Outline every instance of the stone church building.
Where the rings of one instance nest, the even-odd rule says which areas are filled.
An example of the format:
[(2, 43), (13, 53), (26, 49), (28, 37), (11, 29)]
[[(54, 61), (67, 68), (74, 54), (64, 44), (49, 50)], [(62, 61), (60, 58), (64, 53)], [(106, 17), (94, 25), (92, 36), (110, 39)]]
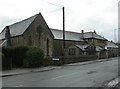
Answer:
[(50, 29), (44, 19), (42, 15), (41, 14), (41, 13), (38, 14), (33, 16), (29, 18), (19, 22), (13, 24), (5, 27), (1, 33), (0, 34), (0, 38), (2, 45), (7, 45), (5, 46), (10, 45), (8, 44), (9, 42), (8, 42), (10, 39), (10, 44), (12, 46), (21, 46), (19, 45), (28, 46), (32, 46), (39, 47), (44, 51), (44, 55), (46, 56), (50, 56), (50, 58), (53, 54), (53, 43), (54, 37)]
[[(63, 32), (62, 30), (54, 29), (49, 28), (49, 27), (43, 17), (41, 13), (38, 14), (33, 16), (29, 18), (13, 24), (5, 27), (0, 34), (0, 42), (1, 46), (31, 46), (40, 47), (44, 52), (45, 57), (58, 57), (63, 56)], [(106, 58), (107, 56), (108, 58), (108, 53), (109, 53), (113, 54), (110, 52), (108, 52), (110, 48), (111, 50), (116, 49), (114, 50), (115, 56), (117, 53), (117, 49), (118, 49), (116, 45), (112, 46), (111, 47), (110, 41), (108, 45), (108, 40), (101, 36), (96, 33), (95, 31), (91, 32), (84, 32), (84, 30), (81, 30), (81, 33), (66, 31), (65, 32), (65, 56), (68, 57), (79, 57), (82, 55), (89, 55), (87, 51), (88, 48), (92, 48), (94, 44), (94, 48), (97, 56), (99, 57), (104, 54)], [(113, 45), (113, 43), (111, 44)]]

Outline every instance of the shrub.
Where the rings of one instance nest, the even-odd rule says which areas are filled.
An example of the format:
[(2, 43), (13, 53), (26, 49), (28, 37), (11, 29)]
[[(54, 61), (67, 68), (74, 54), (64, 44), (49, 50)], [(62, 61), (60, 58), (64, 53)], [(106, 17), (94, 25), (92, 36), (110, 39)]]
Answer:
[(42, 60), (43, 66), (49, 66), (54, 64), (54, 63), (51, 57), (46, 57), (48, 58), (44, 58), (43, 62)]
[(25, 59), (27, 50), (30, 49), (26, 46), (14, 46), (16, 47), (12, 47), (13, 54), (12, 59), (13, 63), (13, 67), (22, 67), (23, 65), (23, 60)]
[(44, 57), (44, 55), (43, 51), (39, 48), (35, 47), (33, 47), (29, 48), (29, 49), (26, 53), (26, 60), (24, 60), (24, 67), (38, 67), (42, 65), (42, 61)]
[(3, 68), (6, 69), (10, 69), (12, 67), (38, 67), (42, 65), (42, 63), (44, 56), (43, 51), (39, 48), (35, 47), (21, 46), (15, 46), (11, 47), (2, 47), (3, 60), (2, 58), (3, 62), (2, 60), (3, 64)]
[(8, 70), (12, 68), (12, 65), (11, 67), (12, 63), (12, 55), (11, 48), (9, 47), (3, 47), (2, 50), (2, 70)]
[(14, 56), (13, 55), (14, 59), (21, 59), (25, 58), (27, 50), (30, 49), (26, 46), (14, 46), (16, 47), (12, 47), (13, 54)]
[(13, 54), (13, 50), (12, 47), (2, 47), (2, 52), (5, 56), (5, 57), (10, 59), (10, 58), (14, 56)]
[(3, 69), (5, 65), (5, 67), (11, 65), (13, 65), (10, 67), (22, 67), (23, 63), (23, 59), (24, 59), (26, 55), (26, 50), (27, 52), (28, 48), (27, 46), (16, 46), (12, 47), (2, 47), (2, 55), (3, 53), (5, 57), (3, 59)]

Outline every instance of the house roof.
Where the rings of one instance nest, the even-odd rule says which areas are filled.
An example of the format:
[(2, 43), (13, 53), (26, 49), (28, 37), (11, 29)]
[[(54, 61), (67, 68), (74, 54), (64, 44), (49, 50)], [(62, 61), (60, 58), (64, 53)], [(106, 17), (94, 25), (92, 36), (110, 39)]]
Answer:
[[(13, 24), (11, 25), (9, 25), (10, 33), (12, 37), (20, 35), (22, 35), (26, 30), (29, 26), (34, 20), (38, 15), (38, 14), (35, 15), (27, 19), (21, 21)], [(2, 32), (0, 34), (0, 39), (5, 39), (5, 29), (7, 28), (4, 28)]]
[[(11, 37), (22, 35), (30, 25), (40, 13), (40, 16), (41, 14), (40, 12), (39, 14), (37, 14), (29, 18), (13, 24), (11, 25), (9, 25), (10, 33)], [(79, 41), (83, 41), (81, 33), (82, 35), (82, 33), (73, 32), (67, 31), (65, 31), (65, 40)], [(107, 40), (103, 37), (102, 37), (99, 35), (93, 32), (88, 32), (84, 33), (84, 38), (86, 39), (90, 38), (94, 38), (103, 40)], [(54, 37), (54, 39), (58, 39), (62, 40), (63, 38), (63, 31), (62, 30), (52, 29), (51, 30), (51, 31)], [(0, 39), (5, 39), (5, 29), (7, 28), (4, 28), (2, 32), (0, 34)]]
[(87, 32), (85, 33), (84, 34), (84, 38), (86, 39), (93, 38), (103, 40), (108, 40), (103, 37), (99, 35), (94, 32)]
[[(86, 51), (84, 50), (90, 45), (74, 45), (76, 46), (82, 50), (82, 51)], [(96, 50), (96, 51), (100, 51), (104, 49), (99, 46), (95, 46)]]
[[(82, 33), (73, 32), (67, 31), (65, 31), (65, 40), (69, 40), (78, 41), (83, 41), (82, 37)], [(102, 40), (108, 40), (103, 37), (93, 32), (85, 32), (83, 36), (84, 36), (85, 39), (94, 38)], [(56, 40), (57, 39), (63, 39), (63, 31), (61, 30), (55, 29), (51, 29), (52, 32)]]
[(83, 51), (85, 51), (85, 47), (86, 48), (90, 45), (74, 45), (76, 46), (82, 50)]
[(96, 51), (100, 51), (104, 49), (99, 46), (96, 46)]
[[(81, 37), (80, 33), (73, 32), (67, 31), (65, 31), (65, 40), (79, 41), (83, 41)], [(51, 30), (54, 36), (54, 39), (57, 39), (62, 40), (63, 38), (63, 31), (62, 30), (52, 29)]]
[(114, 42), (108, 41), (107, 42), (107, 46), (106, 44), (105, 48), (118, 48), (118, 47)]

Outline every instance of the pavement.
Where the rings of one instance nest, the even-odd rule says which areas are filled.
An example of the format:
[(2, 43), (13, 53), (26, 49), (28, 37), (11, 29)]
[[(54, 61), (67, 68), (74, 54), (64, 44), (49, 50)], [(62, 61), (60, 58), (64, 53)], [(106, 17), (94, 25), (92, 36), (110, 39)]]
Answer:
[[(78, 63), (66, 64), (68, 66), (72, 66), (83, 65), (90, 64), (94, 63), (107, 61), (112, 60), (116, 57), (113, 58), (101, 59), (91, 61), (81, 62)], [(118, 59), (118, 57), (115, 58)]]
[[(105, 60), (100, 61), (102, 62), (95, 61), (91, 62), (92, 61), (85, 63), (87, 62), (81, 63), (74, 63), (74, 65), (70, 65), (70, 64), (62, 66), (52, 66), (50, 67), (52, 68), (54, 67), (54, 69), (49, 71), (48, 70), (47, 71), (48, 67), (46, 67), (46, 71), (44, 72), (38, 72), (34, 73), (33, 71), (30, 73), (29, 72), (26, 74), (21, 74), (16, 76), (0, 77), (1, 79), (2, 77), (2, 86), (5, 87), (100, 87), (106, 84), (109, 86), (114, 85), (116, 84), (118, 79), (114, 79), (118, 77), (118, 60), (115, 60), (119, 58), (112, 58), (112, 61), (110, 58), (109, 61)], [(110, 81), (113, 80), (115, 81)], [(42, 67), (41, 69), (43, 69)], [(34, 70), (36, 69), (32, 69)], [(106, 89), (108, 89), (107, 87)]]
[[(36, 72), (41, 72), (53, 70), (59, 68), (58, 66), (49, 66), (47, 67), (33, 68), (23, 68), (19, 69), (21, 68), (18, 69), (14, 69), (10, 70), (0, 71), (0, 77), (4, 77), (9, 76), (18, 75), (27, 73)], [(106, 59), (101, 59), (92, 61), (82, 62), (78, 63), (66, 64), (63, 66), (72, 66), (83, 65), (90, 64), (98, 62), (108, 61), (113, 59), (114, 58), (110, 58)], [(61, 67), (62, 67), (62, 66), (61, 65)]]
[(0, 71), (0, 77), (4, 77), (9, 76), (18, 75), (27, 73), (36, 72), (42, 72), (52, 70), (56, 67), (50, 66), (49, 67), (45, 67), (37, 68), (26, 68), (22, 69), (24, 68), (20, 69), (21, 68), (17, 69), (14, 69), (10, 70)]

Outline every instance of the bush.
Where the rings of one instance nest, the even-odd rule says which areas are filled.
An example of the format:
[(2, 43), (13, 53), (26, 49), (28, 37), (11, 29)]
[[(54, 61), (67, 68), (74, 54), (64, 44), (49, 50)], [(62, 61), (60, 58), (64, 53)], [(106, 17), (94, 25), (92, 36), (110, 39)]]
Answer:
[(22, 67), (23, 65), (23, 60), (24, 60), (26, 56), (26, 52), (27, 52), (29, 48), (26, 46), (14, 46), (16, 47), (12, 47), (12, 52), (13, 50), (12, 54), (13, 53), (12, 59), (13, 63), (13, 67)]
[(3, 59), (2, 58), (3, 62), (2, 60), (3, 65), (3, 69), (10, 69), (14, 67), (14, 68), (17, 67), (37, 67), (41, 66), (43, 61), (44, 55), (43, 51), (39, 48), (35, 47), (21, 46), (15, 46), (13, 47), (2, 47), (2, 51)]
[(35, 47), (33, 47), (29, 48), (29, 49), (26, 53), (26, 59), (24, 61), (24, 67), (38, 67), (42, 65), (42, 60), (43, 62), (44, 55), (43, 51), (39, 48)]
[(10, 70), (12, 67), (12, 56), (13, 56), (12, 52), (13, 52), (11, 47), (2, 47), (2, 70)]
[(15, 55), (13, 55), (13, 51), (12, 47), (2, 47), (2, 52), (5, 56), (5, 58), (9, 58), (9, 59)]
[[(3, 58), (3, 68), (5, 68), (6, 69), (6, 66), (7, 68), (9, 67), (22, 67), (23, 64), (23, 59), (25, 58), (27, 49), (28, 50), (28, 47), (27, 46), (2, 47), (2, 54), (4, 54), (4, 58)], [(7, 66), (9, 66), (7, 67)]]
[(54, 64), (54, 63), (51, 57), (46, 57), (48, 58), (44, 58), (43, 62), (42, 60), (43, 66), (49, 66)]
[(2, 70), (10, 70), (12, 67), (12, 63), (11, 59), (7, 60), (9, 59), (6, 59), (4, 54), (2, 52)]
[(14, 56), (13, 55), (14, 59), (21, 59), (25, 58), (27, 50), (30, 49), (26, 46), (14, 46), (16, 47), (12, 47), (13, 54)]

